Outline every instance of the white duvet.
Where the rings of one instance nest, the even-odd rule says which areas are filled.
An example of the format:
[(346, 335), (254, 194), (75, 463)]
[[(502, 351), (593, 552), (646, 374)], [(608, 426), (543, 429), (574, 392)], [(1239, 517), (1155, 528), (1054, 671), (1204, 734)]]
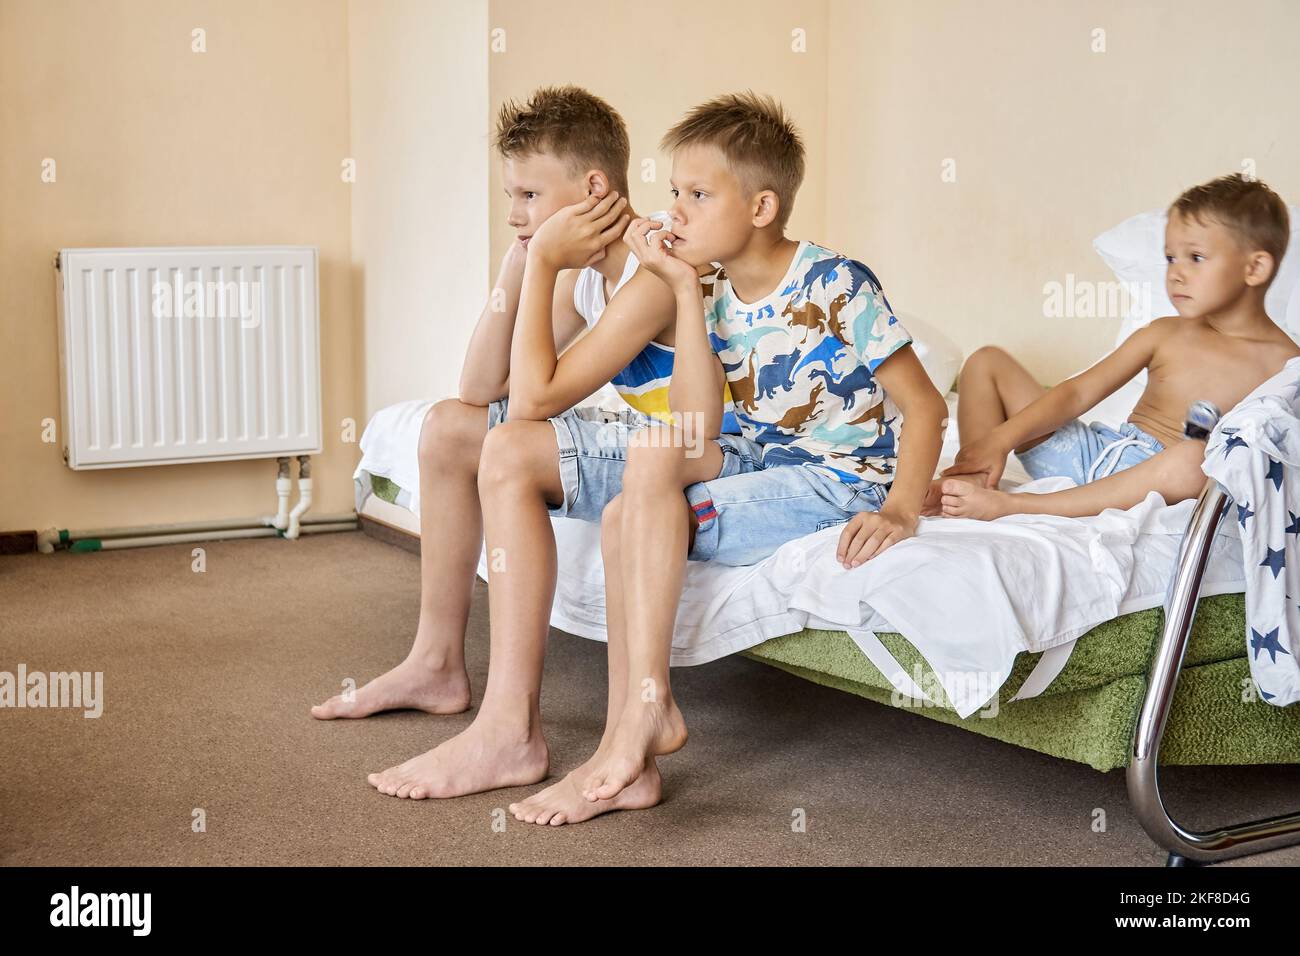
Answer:
[[(882, 665), (876, 631), (901, 632), (927, 660), (958, 714), (965, 718), (982, 707), (1007, 677), (1017, 654), (1065, 646), (1091, 628), (1118, 615), (1162, 605), (1180, 540), (1194, 504), (1189, 501), (1170, 507), (1155, 493), (1133, 508), (1084, 519), (1023, 515), (992, 522), (943, 518), (922, 519), (918, 535), (857, 568), (846, 571), (833, 559), (839, 528), (830, 528), (789, 543), (759, 565), (739, 569), (690, 561), (670, 659), (674, 666), (702, 664), (810, 626), (845, 630), (898, 687), (907, 685)], [(561, 560), (551, 624), (578, 636), (605, 640), (604, 592), (598, 526), (568, 519), (553, 519)], [(394, 406), (375, 415), (362, 440), (363, 459), (355, 474), (361, 488), (370, 473), (388, 477), (413, 494), (418, 487), (417, 436), (428, 401)], [(1205, 595), (1244, 591), (1241, 548), (1234, 523), (1225, 522), (1217, 536), (1201, 592)], [(1069, 480), (1053, 478), (1021, 485), (1018, 490), (1049, 490), (1070, 485)], [(940, 467), (949, 463), (957, 448), (951, 434)], [(402, 504), (418, 512), (418, 499)]]

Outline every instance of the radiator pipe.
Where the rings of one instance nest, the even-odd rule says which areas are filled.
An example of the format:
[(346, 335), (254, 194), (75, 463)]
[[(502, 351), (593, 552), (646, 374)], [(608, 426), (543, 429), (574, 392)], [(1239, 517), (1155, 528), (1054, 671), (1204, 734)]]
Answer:
[(299, 500), (289, 515), (288, 526), (284, 533), (285, 538), (295, 539), (299, 536), (302, 516), (311, 505), (312, 497), (312, 480), (310, 476), (310, 457), (301, 454), (298, 458), (299, 464)]
[[(275, 532), (274, 519), (270, 517), (238, 518), (95, 529), (73, 530), (51, 528), (38, 534), (38, 548), (46, 554), (58, 547), (80, 539), (107, 539), (125, 537), (152, 536), (176, 533), (201, 532), (265, 528)], [(307, 516), (301, 519), (302, 524), (354, 523), (358, 520), (355, 511), (336, 514), (323, 514)]]
[[(272, 527), (216, 530), (204, 532), (181, 533), (102, 539), (87, 538), (75, 540), (69, 549), (76, 552), (112, 550), (160, 545), (222, 540), (280, 536), (282, 532)], [(301, 527), (300, 533), (307, 534), (357, 530), (356, 521), (332, 523), (318, 523)]]
[(281, 457), (277, 459), (278, 473), (276, 484), (278, 501), (277, 511), (272, 523), (275, 528), (283, 530), (288, 526), (289, 498), (291, 491), (291, 483), (288, 457)]
[(355, 530), (359, 527), (359, 517), (355, 511), (337, 514), (305, 515), (311, 501), (310, 457), (299, 456), (301, 498), (291, 513), (287, 509), (291, 480), (289, 476), (290, 458), (278, 458), (277, 492), (279, 501), (276, 515), (268, 516), (73, 530), (50, 528), (37, 534), (37, 548), (41, 553), (50, 553), (62, 546), (74, 551), (90, 551), (194, 541), (277, 536), (296, 538), (300, 533)]

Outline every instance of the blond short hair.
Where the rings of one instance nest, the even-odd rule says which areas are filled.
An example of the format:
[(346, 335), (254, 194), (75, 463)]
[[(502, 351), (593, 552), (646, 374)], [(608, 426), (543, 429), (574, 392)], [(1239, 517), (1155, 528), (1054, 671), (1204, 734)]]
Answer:
[(1234, 173), (1188, 189), (1174, 201), (1169, 210), (1202, 223), (1208, 218), (1218, 222), (1233, 233), (1239, 243), (1248, 250), (1261, 250), (1273, 256), (1275, 276), (1289, 244), (1290, 230), (1288, 210), (1280, 196), (1262, 182)]
[(686, 146), (710, 145), (718, 148), (746, 190), (752, 194), (770, 188), (779, 198), (776, 226), (783, 229), (793, 209), (795, 197), (805, 175), (805, 150), (800, 132), (779, 103), (771, 97), (747, 91), (720, 96), (694, 108), (662, 137), (660, 147), (670, 154)]
[(575, 176), (591, 168), (601, 169), (609, 177), (610, 187), (626, 197), (630, 146), (626, 125), (618, 112), (604, 100), (576, 85), (538, 88), (523, 104), (508, 99), (499, 110), (493, 145), (502, 159), (546, 153), (564, 161)]

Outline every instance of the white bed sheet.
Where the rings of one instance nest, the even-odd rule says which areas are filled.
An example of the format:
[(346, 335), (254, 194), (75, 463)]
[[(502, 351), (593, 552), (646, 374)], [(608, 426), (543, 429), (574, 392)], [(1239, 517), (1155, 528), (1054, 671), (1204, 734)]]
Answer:
[[(902, 633), (926, 659), (959, 715), (965, 718), (983, 706), (1008, 675), (1017, 653), (1042, 651), (1068, 643), (1107, 619), (1163, 604), (1179, 542), (1194, 503), (1168, 506), (1154, 493), (1132, 509), (1084, 519), (1021, 515), (993, 523), (943, 518), (922, 519), (918, 535), (850, 572), (833, 560), (839, 528), (831, 528), (789, 543), (759, 565), (739, 568), (690, 561), (673, 640), (671, 661), (674, 666), (702, 664), (810, 626), (841, 629), (872, 641), (877, 630)], [(594, 640), (605, 640), (604, 586), (597, 525), (568, 519), (553, 519), (560, 559), (551, 623), (562, 630)], [(417, 437), (428, 402), (411, 402), (380, 411), (366, 429), (357, 476), (360, 489), (368, 474), (379, 474), (418, 494)], [(1244, 591), (1240, 541), (1233, 523), (1226, 523), (1216, 538), (1202, 591), (1205, 595)], [(957, 449), (954, 415), (939, 466), (949, 465)], [(1043, 491), (1071, 484), (1057, 478), (1019, 485), (1018, 489)], [(1013, 458), (1003, 486), (1027, 478)], [(418, 512), (417, 495), (406, 506)]]

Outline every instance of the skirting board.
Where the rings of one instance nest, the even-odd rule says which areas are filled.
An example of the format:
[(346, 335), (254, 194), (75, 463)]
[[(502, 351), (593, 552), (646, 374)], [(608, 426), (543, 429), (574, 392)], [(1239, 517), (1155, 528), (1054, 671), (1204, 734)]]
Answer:
[(364, 513), (359, 516), (361, 529), (366, 534), (388, 544), (394, 545), (415, 554), (420, 554), (420, 538), (406, 530), (370, 515)]
[(13, 555), (33, 552), (37, 550), (37, 531), (15, 531), (13, 532), (0, 532), (0, 555)]

